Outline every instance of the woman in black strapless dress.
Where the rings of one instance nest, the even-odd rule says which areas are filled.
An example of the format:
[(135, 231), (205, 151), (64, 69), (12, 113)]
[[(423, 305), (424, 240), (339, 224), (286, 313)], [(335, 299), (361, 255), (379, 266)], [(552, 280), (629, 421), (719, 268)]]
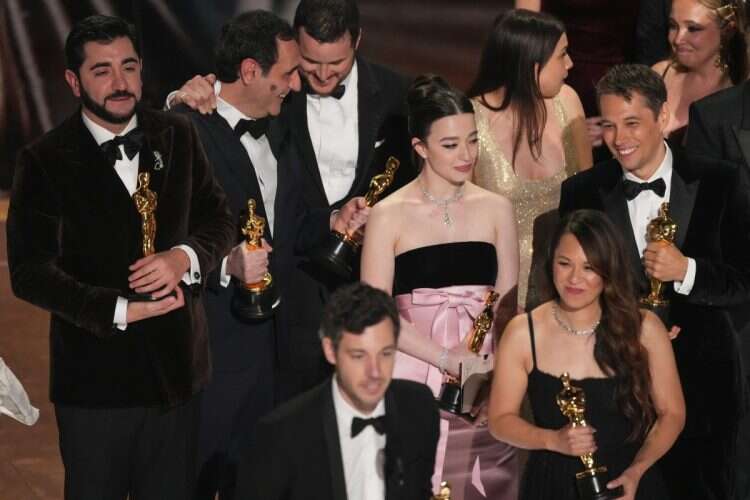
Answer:
[[(554, 299), (511, 321), (502, 336), (496, 354), (489, 416), (492, 435), (518, 447), (532, 450), (525, 470), (520, 496), (521, 500), (579, 500), (575, 475), (585, 469), (580, 456), (592, 452), (597, 466), (606, 466), (608, 471), (604, 478), (608, 488), (624, 487), (624, 500), (665, 500), (669, 498), (655, 463), (671, 447), (684, 425), (685, 407), (671, 343), (664, 326), (654, 314), (639, 308), (619, 234), (602, 212), (582, 210), (573, 213), (561, 222), (549, 250), (547, 272)], [(563, 388), (560, 376), (567, 371), (572, 385), (584, 390), (586, 427), (573, 427), (558, 405), (557, 398)], [(536, 424), (532, 425), (519, 416), (521, 401), (527, 391)]]
[[(469, 183), (477, 154), (477, 134), (471, 101), (437, 77), (419, 77), (409, 91), (409, 122), (414, 148), (422, 165), (418, 178), (375, 205), (369, 216), (361, 263), (362, 280), (395, 295), (402, 319), (399, 346), (393, 376), (426, 383), (437, 397), (445, 372), (458, 375), (460, 361), (477, 356), (468, 351), (466, 338), (489, 290), (496, 290), (502, 298), (496, 314), (496, 324), (503, 324), (515, 311), (515, 289), (518, 277), (518, 246), (513, 211), (509, 200)], [(485, 412), (472, 424), (443, 412), (433, 485), (437, 486), (442, 479), (450, 482), (453, 500), (516, 500), (519, 473), (515, 448), (494, 439), (487, 430)], [(481, 353), (491, 354), (494, 349), (493, 335), (487, 335)]]

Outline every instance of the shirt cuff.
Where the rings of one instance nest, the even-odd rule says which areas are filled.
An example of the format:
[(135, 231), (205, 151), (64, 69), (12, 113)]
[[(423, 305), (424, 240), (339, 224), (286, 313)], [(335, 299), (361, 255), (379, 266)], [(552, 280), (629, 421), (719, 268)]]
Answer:
[(225, 288), (229, 285), (231, 278), (226, 272), (226, 268), (228, 260), (228, 257), (224, 257), (221, 262), (219, 281), (220, 285)]
[(164, 105), (164, 110), (170, 110), (172, 106), (172, 102), (176, 96), (178, 94), (179, 90), (174, 90), (167, 95)]
[(333, 209), (331, 213), (329, 219), (329, 230), (333, 231), (334, 229), (334, 222), (340, 211), (339, 209)]
[(174, 247), (183, 250), (188, 255), (190, 262), (190, 269), (183, 275), (182, 280), (186, 285), (201, 284), (201, 279), (200, 266), (197, 255), (192, 248), (186, 245), (179, 245)]
[(115, 309), (113, 323), (118, 330), (125, 331), (127, 327), (127, 316), (128, 300), (118, 295)]
[(682, 295), (689, 295), (692, 290), (694, 284), (696, 272), (696, 261), (692, 258), (688, 258), (688, 264), (686, 273), (684, 278), (681, 282), (676, 280), (674, 283), (674, 287), (676, 292)]

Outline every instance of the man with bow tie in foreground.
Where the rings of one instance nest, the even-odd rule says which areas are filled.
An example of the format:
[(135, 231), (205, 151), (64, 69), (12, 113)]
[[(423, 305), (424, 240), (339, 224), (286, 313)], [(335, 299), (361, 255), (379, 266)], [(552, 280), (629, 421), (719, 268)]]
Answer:
[(431, 393), (424, 385), (404, 380), (391, 380), (399, 330), (399, 318), (392, 297), (361, 282), (340, 288), (333, 293), (324, 311), (320, 334), (325, 357), (336, 368), (332, 379), (288, 402), (261, 420), (257, 430), (257, 445), (240, 467), (236, 500), (262, 499), (267, 500), (425, 500), (431, 497), (431, 480), (439, 431), (438, 411)]
[[(358, 211), (356, 199), (332, 215), (330, 209), (311, 211), (304, 205), (298, 180), (300, 170), (294, 148), (284, 130), (268, 125), (280, 111), (282, 103), (288, 93), (300, 91), (299, 51), (291, 25), (270, 12), (255, 9), (225, 23), (215, 49), (218, 81), (215, 86), (217, 109), (205, 115), (181, 105), (175, 110), (186, 113), (195, 125), (219, 183), (224, 189), (237, 229), (233, 240), (236, 246), (225, 255), (216, 271), (207, 277), (205, 300), (209, 323), (213, 378), (201, 397), (201, 421), (198, 436), (198, 482), (195, 500), (213, 500), (218, 491), (220, 499), (233, 498), (236, 473), (237, 451), (251, 446), (252, 431), (258, 419), (272, 409), (274, 402), (274, 351), (277, 333), (295, 312), (288, 301), (295, 250), (301, 250), (313, 240), (323, 238), (334, 225), (338, 231), (354, 231), (358, 226), (348, 224)], [(230, 306), (236, 287), (261, 281), (269, 269), (280, 295), (280, 301), (272, 317), (250, 321), (238, 317)], [(255, 201), (256, 214), (266, 220), (261, 249), (249, 250), (240, 231), (250, 197)]]
[[(197, 414), (195, 396), (210, 378), (206, 319), (200, 297), (205, 277), (230, 249), (235, 232), (220, 186), (216, 183), (195, 131), (186, 118), (139, 107), (142, 89), (139, 43), (133, 27), (118, 17), (92, 16), (77, 23), (67, 38), (65, 79), (82, 106), (66, 121), (21, 152), (8, 218), (8, 254), (12, 289), (17, 296), (51, 312), (51, 398), (55, 406), (65, 478), (65, 499), (74, 500), (126, 499), (181, 500), (191, 497), (194, 472), (194, 430)], [(145, 256), (141, 220), (132, 196), (140, 173), (150, 176), (148, 200), (156, 200), (154, 254)]]
[[(662, 79), (648, 67), (640, 65), (621, 65), (611, 69), (596, 86), (602, 116), (603, 138), (614, 158), (566, 180), (561, 187), (560, 215), (582, 208), (598, 209), (607, 213), (614, 224), (621, 229), (634, 278), (643, 298), (649, 291), (648, 276), (663, 282), (670, 305), (663, 318), (677, 335), (673, 344), (687, 404), (687, 418), (684, 431), (672, 449), (661, 461), (662, 471), (673, 499), (730, 499), (735, 468), (735, 441), (738, 421), (744, 410), (743, 397), (744, 388), (736, 334), (727, 315), (727, 307), (747, 302), (750, 297), (750, 189), (747, 169), (718, 161), (706, 163), (687, 156), (680, 150), (670, 148), (663, 139), (663, 131), (667, 123), (666, 91)], [(646, 242), (647, 226), (664, 202), (669, 202), (669, 214), (678, 226), (674, 243)]]

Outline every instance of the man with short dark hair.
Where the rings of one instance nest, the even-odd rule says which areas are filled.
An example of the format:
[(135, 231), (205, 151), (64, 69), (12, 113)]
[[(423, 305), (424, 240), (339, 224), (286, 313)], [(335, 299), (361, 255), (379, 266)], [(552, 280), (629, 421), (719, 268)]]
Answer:
[[(65, 79), (82, 106), (65, 122), (22, 151), (13, 190), (7, 229), (11, 284), (16, 295), (51, 312), (51, 398), (55, 405), (65, 477), (65, 498), (70, 500), (139, 498), (184, 500), (192, 495), (194, 473), (194, 430), (197, 414), (195, 397), (210, 377), (205, 313), (200, 299), (205, 273), (209, 273), (229, 249), (235, 232), (223, 194), (214, 177), (194, 129), (185, 118), (145, 109), (139, 105), (142, 90), (140, 49), (132, 26), (117, 17), (93, 16), (76, 23), (66, 42), (67, 67)], [(148, 200), (140, 214), (133, 198)]]
[(257, 430), (258, 444), (240, 470), (237, 500), (260, 498), (267, 500), (395, 499), (424, 500), (431, 498), (431, 480), (439, 431), (439, 420), (436, 404), (427, 386), (406, 380), (391, 380), (399, 330), (399, 318), (393, 299), (382, 291), (360, 282), (340, 288), (333, 293), (324, 311), (320, 333), (325, 357), (335, 368), (335, 375), (323, 384), (288, 402), (261, 420)]
[[(346, 209), (331, 217), (331, 210), (322, 210), (307, 218), (298, 183), (299, 169), (289, 139), (279, 127), (269, 129), (268, 121), (280, 113), (282, 103), (287, 94), (299, 90), (299, 51), (291, 26), (271, 12), (256, 10), (239, 15), (224, 25), (215, 49), (218, 80), (215, 84), (217, 110), (205, 115), (182, 106), (176, 110), (187, 113), (197, 129), (220, 184), (225, 190), (236, 226), (241, 228), (247, 215), (247, 200), (254, 199), (256, 215), (266, 220), (261, 249), (249, 250), (239, 229), (235, 231), (233, 249), (225, 256), (216, 272), (208, 276), (205, 300), (209, 322), (213, 377), (201, 398), (201, 420), (198, 444), (198, 481), (196, 499), (232, 498), (236, 481), (237, 451), (249, 447), (257, 419), (272, 409), (274, 401), (274, 358), (275, 335), (287, 311), (286, 296), (294, 285), (289, 278), (296, 244), (305, 238), (306, 231), (324, 236), (335, 224), (341, 232), (349, 228), (344, 221)], [(272, 317), (250, 321), (237, 316), (232, 307), (232, 297), (243, 284), (260, 282), (269, 270), (281, 299)]]
[[(662, 137), (669, 117), (663, 80), (646, 65), (620, 65), (612, 68), (598, 83), (597, 92), (602, 118), (603, 138), (614, 158), (566, 180), (561, 187), (560, 215), (582, 208), (603, 210), (621, 230), (630, 256), (633, 273), (641, 297), (648, 294), (650, 277), (664, 282), (664, 292), (671, 305), (661, 316), (678, 334), (673, 343), (687, 408), (685, 428), (673, 447), (659, 463), (673, 499), (731, 499), (737, 426), (742, 411), (743, 387), (736, 334), (726, 314), (726, 307), (747, 302), (750, 296), (750, 188), (746, 169), (718, 161), (705, 163), (670, 147)], [(669, 203), (669, 214), (678, 226), (674, 244), (647, 241), (647, 227), (665, 201)]]

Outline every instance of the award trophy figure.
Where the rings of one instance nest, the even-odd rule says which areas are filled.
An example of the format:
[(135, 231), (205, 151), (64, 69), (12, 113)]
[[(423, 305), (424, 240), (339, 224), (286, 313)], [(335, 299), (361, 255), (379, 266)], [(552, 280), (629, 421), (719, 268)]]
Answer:
[[(142, 251), (144, 258), (155, 253), (156, 219), (154, 215), (157, 207), (157, 196), (155, 192), (149, 189), (150, 177), (149, 172), (142, 172), (138, 174), (138, 181), (137, 188), (132, 197), (137, 210), (141, 217), (142, 247)], [(154, 299), (150, 293), (130, 293), (125, 295), (128, 301), (154, 301), (159, 299)], [(168, 296), (177, 296), (173, 290)]]
[[(596, 467), (592, 452), (579, 457), (585, 467), (584, 471), (576, 474), (577, 489), (581, 500), (607, 500), (619, 498), (624, 495), (624, 488), (620, 486), (612, 490), (606, 489), (607, 475), (607, 468), (603, 466)], [(569, 375), (566, 371), (560, 378), (563, 385), (562, 391), (557, 395), (556, 400), (558, 406), (563, 415), (568, 418), (573, 427), (587, 426), (585, 418), (585, 407), (586, 401), (584, 392), (581, 388), (571, 385)]]
[[(491, 328), (494, 316), (493, 307), (500, 295), (491, 289), (487, 295), (482, 312), (474, 319), (472, 330), (467, 337), (469, 351), (478, 354), (481, 350), (487, 334)], [(464, 404), (464, 392), (463, 388), (464, 382), (459, 374), (458, 378), (447, 376), (445, 381), (441, 387), (440, 393), (438, 397), (438, 405), (442, 410), (471, 419), (471, 417), (465, 414), (463, 410)]]
[[(231, 303), (232, 310), (243, 319), (254, 320), (266, 318), (270, 316), (275, 308), (279, 305), (280, 301), (271, 273), (266, 272), (260, 281), (253, 283), (237, 283)], [(246, 221), (240, 230), (246, 239), (245, 243), (248, 250), (255, 250), (261, 247), (261, 238), (264, 232), (265, 220), (255, 214), (256, 201), (251, 198), (247, 203), (248, 211)]]
[[(659, 242), (662, 244), (673, 244), (677, 230), (677, 225), (673, 219), (669, 216), (669, 203), (664, 202), (660, 207), (658, 216), (653, 218), (649, 223), (647, 227), (647, 240), (650, 242)], [(665, 325), (669, 324), (666, 317), (667, 308), (669, 301), (663, 297), (663, 283), (658, 279), (650, 277), (650, 293), (641, 299), (641, 304), (654, 312), (664, 321)]]
[(451, 490), (450, 486), (446, 481), (442, 481), (440, 485), (439, 492), (431, 498), (433, 500), (451, 500)]
[[(343, 278), (349, 278), (352, 272), (352, 264), (355, 260), (361, 243), (361, 235), (357, 233), (353, 234), (339, 232), (334, 229), (314, 257), (314, 261)], [(393, 182), (395, 173), (400, 164), (399, 160), (392, 156), (387, 159), (384, 172), (373, 177), (370, 182), (368, 191), (365, 196), (366, 205), (371, 208), (378, 200), (380, 196)]]

